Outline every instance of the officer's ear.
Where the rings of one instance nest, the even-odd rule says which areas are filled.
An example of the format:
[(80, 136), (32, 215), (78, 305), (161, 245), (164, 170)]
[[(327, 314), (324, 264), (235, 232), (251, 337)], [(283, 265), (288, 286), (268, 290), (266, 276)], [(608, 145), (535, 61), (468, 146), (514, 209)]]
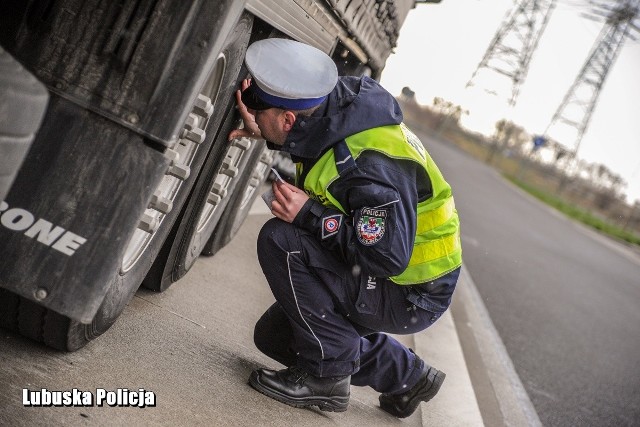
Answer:
[(284, 110), (283, 113), (284, 120), (283, 123), (283, 129), (285, 132), (289, 132), (292, 128), (296, 120), (296, 114), (293, 112), (288, 110)]

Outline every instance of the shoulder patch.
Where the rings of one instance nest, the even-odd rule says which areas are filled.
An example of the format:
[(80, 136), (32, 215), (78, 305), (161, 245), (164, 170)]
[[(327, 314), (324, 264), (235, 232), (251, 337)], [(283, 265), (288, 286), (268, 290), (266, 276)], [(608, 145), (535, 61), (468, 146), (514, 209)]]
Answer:
[(372, 208), (361, 208), (360, 215), (356, 228), (356, 234), (359, 241), (364, 245), (369, 246), (374, 244), (381, 240), (385, 231), (387, 211), (386, 209)]
[(342, 221), (342, 215), (336, 214), (338, 215), (333, 215), (326, 217), (322, 218), (322, 238), (323, 240), (337, 233), (341, 225)]

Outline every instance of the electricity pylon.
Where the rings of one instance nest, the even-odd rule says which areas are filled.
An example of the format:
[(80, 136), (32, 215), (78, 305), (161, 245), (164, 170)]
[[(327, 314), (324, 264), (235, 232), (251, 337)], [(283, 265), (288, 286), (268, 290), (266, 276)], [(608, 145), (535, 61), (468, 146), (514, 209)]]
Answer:
[[(526, 79), (531, 59), (556, 4), (556, 0), (518, 0), (506, 15), (479, 64), (467, 84), (467, 88), (476, 85), (482, 85), (485, 91), (496, 95), (499, 105), (496, 111), (500, 115), (512, 115), (508, 111), (499, 112), (503, 105), (509, 111), (515, 106), (522, 84)], [(510, 137), (510, 130), (500, 140), (493, 143), (488, 155), (487, 162), (492, 163), (497, 151), (502, 151)], [(487, 80), (480, 83), (480, 76)]]
[[(530, 61), (551, 14), (556, 4), (556, 0), (519, 0), (507, 14), (480, 62), (466, 86), (467, 88), (475, 85), (480, 73), (486, 72), (510, 79), (511, 93), (505, 97), (509, 106), (513, 107), (516, 103), (521, 86), (527, 75)], [(485, 86), (486, 91), (496, 91)]]
[(569, 165), (577, 153), (597, 102), (600, 92), (608, 74), (624, 43), (627, 38), (635, 39), (633, 32), (640, 31), (638, 23), (639, 18), (640, 0), (619, 0), (614, 3), (610, 1), (591, 2), (592, 8), (588, 14), (583, 15), (588, 18), (600, 20), (604, 19), (605, 23), (596, 40), (584, 64), (575, 80), (563, 99), (544, 132), (547, 136), (564, 125), (575, 132), (576, 136), (572, 147), (568, 148), (568, 156), (564, 165)]

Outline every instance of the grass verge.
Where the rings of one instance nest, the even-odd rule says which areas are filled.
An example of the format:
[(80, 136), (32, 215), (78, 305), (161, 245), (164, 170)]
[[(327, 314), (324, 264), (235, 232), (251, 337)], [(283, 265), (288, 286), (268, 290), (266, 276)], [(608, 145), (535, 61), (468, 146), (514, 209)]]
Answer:
[(640, 245), (640, 237), (621, 228), (606, 222), (586, 211), (578, 208), (551, 194), (529, 185), (523, 182), (518, 180), (511, 176), (505, 175), (505, 178), (543, 202), (553, 207), (566, 215), (606, 234), (633, 244)]

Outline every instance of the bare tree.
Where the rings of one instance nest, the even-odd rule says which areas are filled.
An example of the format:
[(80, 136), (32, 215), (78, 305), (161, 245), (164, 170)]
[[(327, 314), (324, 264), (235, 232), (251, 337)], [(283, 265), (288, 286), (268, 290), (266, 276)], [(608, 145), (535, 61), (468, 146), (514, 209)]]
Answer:
[(464, 109), (459, 105), (455, 104), (440, 97), (435, 97), (433, 101), (433, 109), (439, 114), (458, 124), (463, 114), (464, 115), (469, 114), (469, 111)]
[(502, 119), (495, 123), (495, 134), (496, 140), (501, 142), (501, 148), (514, 148), (521, 153), (526, 152), (527, 146), (531, 141), (531, 137), (524, 128), (506, 119)]

